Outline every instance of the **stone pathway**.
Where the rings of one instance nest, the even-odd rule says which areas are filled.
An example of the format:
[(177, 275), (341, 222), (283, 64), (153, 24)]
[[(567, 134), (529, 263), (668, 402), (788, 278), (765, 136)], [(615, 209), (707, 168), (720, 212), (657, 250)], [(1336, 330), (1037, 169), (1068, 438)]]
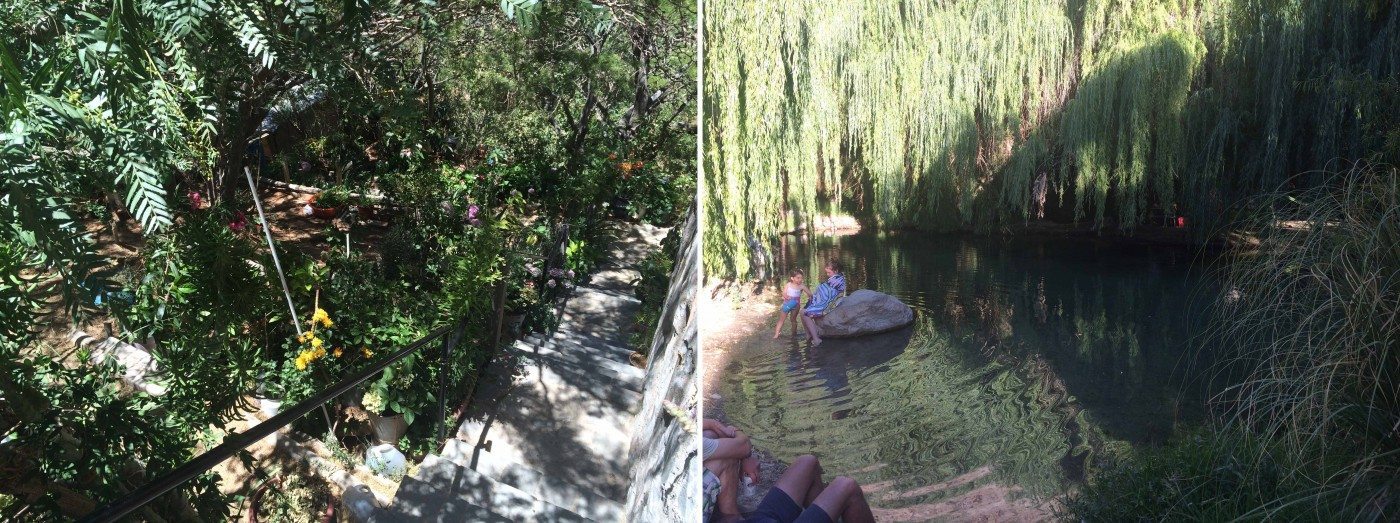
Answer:
[[(638, 272), (632, 268), (658, 247), (667, 230), (643, 225), (623, 225), (604, 262), (587, 283), (579, 286), (566, 303), (558, 331), (533, 335), (508, 348), (506, 356), (494, 363), (479, 386), (465, 421), (439, 454), (426, 457), (413, 475), (404, 479), (391, 506), (377, 514), (373, 521), (622, 521), (626, 512), (622, 504), (627, 495), (632, 420), (642, 403), (643, 370), (630, 365), (626, 340), (640, 304), (631, 291)], [(516, 374), (500, 372), (514, 363)]]

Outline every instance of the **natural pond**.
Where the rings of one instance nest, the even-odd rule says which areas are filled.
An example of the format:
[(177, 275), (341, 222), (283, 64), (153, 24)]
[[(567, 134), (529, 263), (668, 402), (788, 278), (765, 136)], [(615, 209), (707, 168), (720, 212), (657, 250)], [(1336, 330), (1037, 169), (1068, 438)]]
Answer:
[[(1023, 238), (1009, 240), (909, 233), (866, 233), (812, 239), (810, 243), (790, 242), (775, 251), (777, 271), (803, 267), (812, 286), (825, 259), (842, 260), (852, 289), (872, 289), (895, 296), (916, 309), (916, 325), (901, 331), (857, 339), (832, 339), (812, 348), (801, 334), (772, 339), (772, 323), (738, 342), (718, 384), (727, 418), (754, 438), (755, 444), (786, 462), (805, 452), (820, 456), (828, 476), (850, 475), (866, 486), (873, 507), (907, 514), (994, 485), (1004, 495), (1043, 502), (1066, 491), (1109, 452), (1163, 441), (1175, 428), (1201, 420), (1207, 387), (1199, 337), (1216, 286), (1209, 267), (1188, 249), (1126, 245), (1093, 239)], [(776, 302), (778, 278), (768, 290)]]

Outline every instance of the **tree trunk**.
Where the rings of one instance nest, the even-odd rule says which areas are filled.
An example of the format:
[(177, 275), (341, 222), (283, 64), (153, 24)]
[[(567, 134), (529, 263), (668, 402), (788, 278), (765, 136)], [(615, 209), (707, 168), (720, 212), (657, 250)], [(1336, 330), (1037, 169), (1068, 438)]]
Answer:
[(237, 189), (244, 183), (244, 175), (242, 171), (246, 150), (253, 133), (261, 121), (255, 113), (261, 105), (245, 97), (240, 97), (233, 122), (229, 121), (220, 135), (219, 144), (220, 155), (214, 177), (214, 181), (218, 190), (221, 203), (226, 204), (231, 202)]

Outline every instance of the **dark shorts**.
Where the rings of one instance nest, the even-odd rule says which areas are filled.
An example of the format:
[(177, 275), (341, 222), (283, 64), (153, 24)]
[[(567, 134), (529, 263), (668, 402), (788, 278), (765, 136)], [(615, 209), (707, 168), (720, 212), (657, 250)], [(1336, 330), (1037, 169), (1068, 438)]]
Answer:
[(799, 304), (797, 299), (790, 300), (784, 301), (781, 310), (783, 313), (787, 313), (791, 312), (797, 308)]
[(834, 523), (832, 518), (822, 509), (814, 504), (805, 509), (779, 488), (771, 488), (758, 506), (755, 512), (745, 519), (745, 523)]

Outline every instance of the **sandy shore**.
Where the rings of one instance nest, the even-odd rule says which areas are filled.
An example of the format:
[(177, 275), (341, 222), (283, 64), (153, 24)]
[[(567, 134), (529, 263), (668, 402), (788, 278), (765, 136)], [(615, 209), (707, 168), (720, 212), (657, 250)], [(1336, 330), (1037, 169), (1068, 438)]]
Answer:
[[(771, 288), (758, 285), (708, 282), (699, 299), (699, 312), (705, 320), (700, 329), (703, 359), (704, 416), (729, 423), (724, 411), (726, 399), (719, 394), (721, 377), (731, 361), (744, 355), (748, 349), (742, 341), (751, 338), (761, 330), (773, 329), (778, 304)], [(1054, 503), (1040, 503), (1016, 495), (1018, 487), (987, 484), (975, 488), (960, 495), (936, 502), (897, 508), (874, 508), (876, 520), (895, 522), (935, 521), (1044, 521), (1054, 519)], [(921, 496), (964, 486), (989, 474), (990, 468), (982, 467), (958, 476), (905, 491), (895, 491), (888, 482), (862, 486), (873, 504)], [(788, 466), (760, 447), (755, 447), (761, 471), (759, 485), (740, 488), (740, 507), (746, 511), (752, 511)]]

